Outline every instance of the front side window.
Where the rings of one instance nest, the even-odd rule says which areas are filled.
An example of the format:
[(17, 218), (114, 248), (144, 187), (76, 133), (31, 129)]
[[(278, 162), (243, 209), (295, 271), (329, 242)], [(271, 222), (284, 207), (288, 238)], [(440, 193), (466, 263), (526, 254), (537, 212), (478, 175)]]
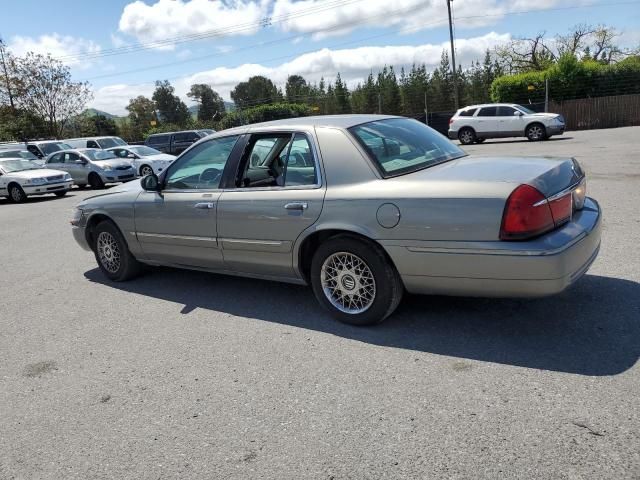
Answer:
[(62, 159), (63, 155), (61, 152), (50, 157), (47, 163), (63, 163)]
[(275, 134), (257, 136), (249, 143), (247, 149), (248, 153), (243, 160), (241, 172), (236, 182), (237, 187), (244, 188), (286, 187), (294, 186), (317, 185), (317, 173), (310, 143), (304, 134), (274, 133)]
[(503, 116), (503, 117), (507, 116), (511, 117), (512, 115), (513, 117), (516, 112), (517, 111), (513, 108), (508, 106), (500, 106), (499, 109), (498, 116)]
[(401, 118), (395, 118), (370, 122), (349, 128), (349, 131), (366, 151), (383, 176), (387, 177), (399, 175), (426, 168), (435, 164), (461, 157), (467, 155), (442, 135), (416, 120)]
[(183, 156), (171, 166), (166, 178), (165, 189), (218, 189), (226, 163), (238, 139), (238, 135), (220, 138), (214, 139), (196, 146)]
[(89, 148), (101, 148), (101, 147), (96, 141), (92, 140), (88, 140), (86, 144), (86, 147)]

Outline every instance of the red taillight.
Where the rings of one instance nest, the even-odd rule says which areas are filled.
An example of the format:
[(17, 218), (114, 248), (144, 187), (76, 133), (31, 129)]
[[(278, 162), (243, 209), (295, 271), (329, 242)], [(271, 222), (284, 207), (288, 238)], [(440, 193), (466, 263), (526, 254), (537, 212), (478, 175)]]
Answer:
[(500, 240), (522, 240), (541, 234), (554, 228), (555, 226), (554, 219), (551, 208), (543, 194), (533, 187), (529, 185), (523, 184), (516, 188), (511, 194), (507, 200), (503, 215), (500, 236)]
[(571, 218), (573, 210), (573, 204), (572, 193), (570, 192), (559, 198), (554, 199), (550, 199), (548, 203), (550, 207), (554, 222), (556, 227), (565, 222)]
[(452, 116), (449, 120), (449, 124), (452, 124), (454, 122), (454, 118)]

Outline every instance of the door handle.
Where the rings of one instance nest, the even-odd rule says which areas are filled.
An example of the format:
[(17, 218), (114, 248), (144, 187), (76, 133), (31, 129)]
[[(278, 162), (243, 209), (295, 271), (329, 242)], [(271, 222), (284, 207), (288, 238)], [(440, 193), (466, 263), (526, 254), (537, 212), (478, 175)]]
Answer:
[(200, 203), (196, 203), (194, 206), (194, 208), (199, 209), (213, 209), (214, 207), (214, 203), (212, 202), (202, 202)]
[(284, 208), (288, 210), (300, 210), (300, 211), (304, 210), (308, 208), (308, 204), (305, 202), (291, 202), (293, 203), (288, 203), (284, 205)]

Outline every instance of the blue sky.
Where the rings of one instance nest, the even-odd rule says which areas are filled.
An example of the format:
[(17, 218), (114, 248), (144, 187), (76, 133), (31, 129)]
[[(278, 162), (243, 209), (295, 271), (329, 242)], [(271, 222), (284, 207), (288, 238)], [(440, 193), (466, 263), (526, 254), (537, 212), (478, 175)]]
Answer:
[[(435, 65), (448, 41), (445, 0), (240, 0), (223, 2), (215, 0), (152, 0), (142, 1), (112, 0), (92, 1), (60, 0), (49, 2), (33, 0), (2, 0), (0, 34), (13, 52), (19, 54), (29, 51), (48, 52), (71, 66), (75, 80), (89, 80), (95, 90), (92, 106), (116, 114), (124, 114), (128, 99), (140, 94), (151, 95), (155, 79), (170, 79), (183, 99), (190, 83), (209, 83), (227, 99), (234, 84), (261, 73), (282, 85), (289, 74), (300, 74), (316, 82), (322, 77), (333, 79), (338, 71), (351, 86), (386, 64), (409, 65), (414, 62)], [(640, 46), (640, 1), (574, 0), (454, 0), (453, 5), (456, 22), (456, 49), (463, 66), (482, 56), (484, 51), (512, 37), (529, 36), (545, 30), (551, 36), (579, 23), (612, 25), (621, 33), (620, 44), (629, 47)], [(127, 54), (123, 51), (141, 43)]]

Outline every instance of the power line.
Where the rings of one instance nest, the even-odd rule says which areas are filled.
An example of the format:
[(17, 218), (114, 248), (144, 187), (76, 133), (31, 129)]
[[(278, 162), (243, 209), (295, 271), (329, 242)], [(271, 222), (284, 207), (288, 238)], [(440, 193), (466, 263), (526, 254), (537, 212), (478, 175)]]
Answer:
[[(263, 47), (289, 41), (301, 36), (295, 35), (282, 39), (278, 39), (267, 42), (263, 42), (234, 49), (230, 51), (207, 55), (185, 60), (166, 63), (119, 72), (84, 78), (83, 81), (120, 76), (130, 73), (138, 73), (181, 64), (191, 63), (207, 59), (224, 57), (241, 51)], [(324, 48), (330, 48), (357, 43), (368, 40), (393, 35), (399, 32), (413, 32), (430, 26), (447, 23), (447, 18), (443, 18), (407, 29), (401, 27), (390, 32), (332, 45)], [(375, 15), (349, 23), (315, 30), (306, 34), (315, 34), (352, 27), (366, 22), (375, 18), (405, 13), (414, 9), (413, 6), (406, 9), (400, 9), (379, 15)], [(536, 13), (541, 13), (540, 9), (494, 14), (471, 15), (456, 18), (460, 20), (469, 20), (481, 18), (498, 17)], [(585, 8), (632, 4), (639, 4), (638, 0), (623, 1), (605, 4), (576, 5), (543, 10), (546, 11), (556, 11)], [(264, 63), (293, 57), (316, 52), (319, 49), (315, 49), (263, 60)], [(182, 75), (169, 78), (171, 80), (182, 78), (186, 75)]]

